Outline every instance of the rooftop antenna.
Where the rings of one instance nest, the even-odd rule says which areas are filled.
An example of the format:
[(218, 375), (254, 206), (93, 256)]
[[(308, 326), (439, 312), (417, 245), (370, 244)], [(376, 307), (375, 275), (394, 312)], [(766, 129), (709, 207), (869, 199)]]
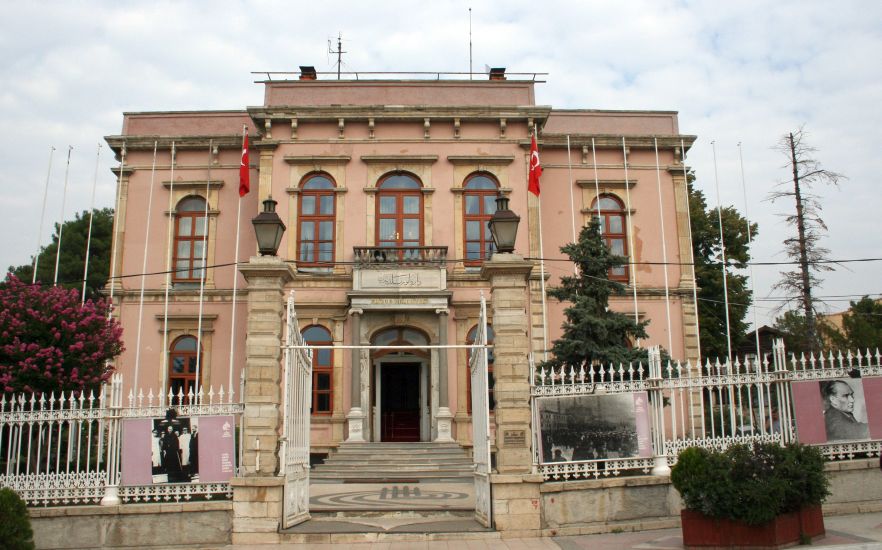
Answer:
[(342, 34), (338, 32), (337, 47), (337, 51), (333, 50), (331, 44), (331, 40), (328, 40), (328, 50), (329, 54), (337, 54), (337, 79), (341, 80), (342, 53), (348, 53), (342, 50)]
[(469, 75), (471, 81), (473, 78), (472, 72), (473, 72), (472, 42), (472, 9), (473, 8), (469, 7), (469, 59), (470, 63), (469, 70)]

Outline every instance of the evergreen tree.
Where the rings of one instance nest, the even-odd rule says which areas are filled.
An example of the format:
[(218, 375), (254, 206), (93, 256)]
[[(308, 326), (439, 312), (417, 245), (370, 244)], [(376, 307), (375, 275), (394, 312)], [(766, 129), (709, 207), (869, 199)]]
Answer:
[(565, 245), (561, 249), (578, 267), (578, 275), (561, 277), (561, 285), (548, 290), (548, 295), (567, 304), (562, 336), (554, 342), (551, 351), (553, 356), (541, 366), (558, 367), (564, 365), (578, 370), (583, 364), (607, 367), (647, 361), (647, 349), (630, 347), (628, 339), (647, 338), (645, 328), (649, 321), (637, 323), (631, 316), (612, 311), (607, 307), (610, 295), (624, 295), (624, 286), (608, 279), (609, 269), (627, 264), (626, 258), (612, 255), (601, 237), (597, 220), (581, 229), (578, 242)]
[[(727, 331), (722, 268), (722, 248), (720, 239), (719, 216), (716, 207), (708, 208), (704, 193), (693, 186), (694, 177), (690, 172), (688, 186), (692, 242), (699, 302), (698, 309), (702, 357), (711, 359), (728, 357)], [(750, 260), (749, 241), (747, 233), (747, 221), (733, 206), (722, 208), (721, 213), (727, 263), (726, 269), (729, 306), (729, 320), (732, 349), (736, 348), (745, 340), (748, 324), (746, 317), (752, 297), (748, 283), (748, 277), (735, 270), (745, 269)], [(751, 235), (755, 238), (757, 231), (757, 224), (751, 224)]]
[[(85, 263), (86, 245), (89, 232), (89, 211), (84, 211), (75, 215), (75, 219), (65, 221), (61, 231), (62, 239), (58, 281), (61, 286), (81, 290)], [(108, 281), (112, 241), (113, 213), (112, 208), (94, 209), (89, 256), (89, 270), (86, 288), (86, 298), (95, 298)], [(55, 271), (56, 255), (58, 248), (59, 224), (55, 224), (55, 229), (51, 242), (40, 250), (36, 280), (45, 286), (53, 284)], [(8, 267), (8, 271), (22, 281), (28, 283), (32, 282), (33, 268), (33, 256), (28, 264)]]

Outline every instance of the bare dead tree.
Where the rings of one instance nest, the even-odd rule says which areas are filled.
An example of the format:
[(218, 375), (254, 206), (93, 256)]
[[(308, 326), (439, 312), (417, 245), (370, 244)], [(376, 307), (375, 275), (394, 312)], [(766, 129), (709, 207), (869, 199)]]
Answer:
[(785, 292), (788, 299), (785, 305), (795, 305), (804, 317), (806, 325), (806, 346), (814, 352), (818, 345), (818, 333), (816, 319), (818, 301), (812, 295), (812, 289), (821, 283), (820, 273), (834, 269), (828, 263), (830, 250), (820, 245), (820, 241), (827, 231), (827, 227), (820, 215), (822, 206), (818, 195), (812, 192), (812, 187), (817, 184), (836, 185), (846, 177), (839, 173), (824, 169), (815, 157), (816, 149), (807, 144), (805, 130), (802, 126), (798, 131), (785, 134), (774, 148), (787, 157), (788, 162), (783, 166), (790, 169), (791, 178), (780, 182), (768, 198), (773, 202), (778, 199), (794, 197), (796, 213), (785, 215), (785, 221), (796, 229), (796, 235), (783, 240), (785, 254), (797, 263), (795, 269), (781, 273), (782, 277), (774, 287)]

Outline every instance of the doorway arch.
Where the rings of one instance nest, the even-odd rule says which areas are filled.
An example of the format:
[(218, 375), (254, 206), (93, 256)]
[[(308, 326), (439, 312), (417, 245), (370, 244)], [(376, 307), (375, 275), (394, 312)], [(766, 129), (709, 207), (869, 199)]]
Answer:
[[(371, 358), (373, 387), (372, 398), (373, 425), (372, 436), (373, 441), (398, 442), (431, 441), (431, 405), (429, 376), (431, 357), (428, 349), (378, 349), (373, 351)], [(408, 326), (389, 326), (379, 330), (371, 337), (371, 344), (377, 346), (416, 346), (429, 345), (429, 337), (421, 330)]]

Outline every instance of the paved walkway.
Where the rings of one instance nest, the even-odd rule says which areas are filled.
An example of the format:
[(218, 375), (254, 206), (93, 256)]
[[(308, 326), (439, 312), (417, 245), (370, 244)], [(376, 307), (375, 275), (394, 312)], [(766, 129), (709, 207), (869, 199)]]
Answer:
[[(546, 550), (616, 550), (623, 549), (656, 550), (679, 549), (683, 548), (679, 529), (658, 530), (627, 533), (522, 539), (501, 539), (487, 538), (456, 540), (407, 542), (403, 541), (387, 542), (322, 544), (282, 544), (273, 546), (259, 545), (228, 545), (227, 550), (264, 550), (282, 548), (293, 550), (307, 549), (318, 550), (345, 548), (352, 550)], [(826, 537), (814, 541), (812, 546), (840, 550), (882, 550), (882, 512), (861, 514), (825, 517)]]

